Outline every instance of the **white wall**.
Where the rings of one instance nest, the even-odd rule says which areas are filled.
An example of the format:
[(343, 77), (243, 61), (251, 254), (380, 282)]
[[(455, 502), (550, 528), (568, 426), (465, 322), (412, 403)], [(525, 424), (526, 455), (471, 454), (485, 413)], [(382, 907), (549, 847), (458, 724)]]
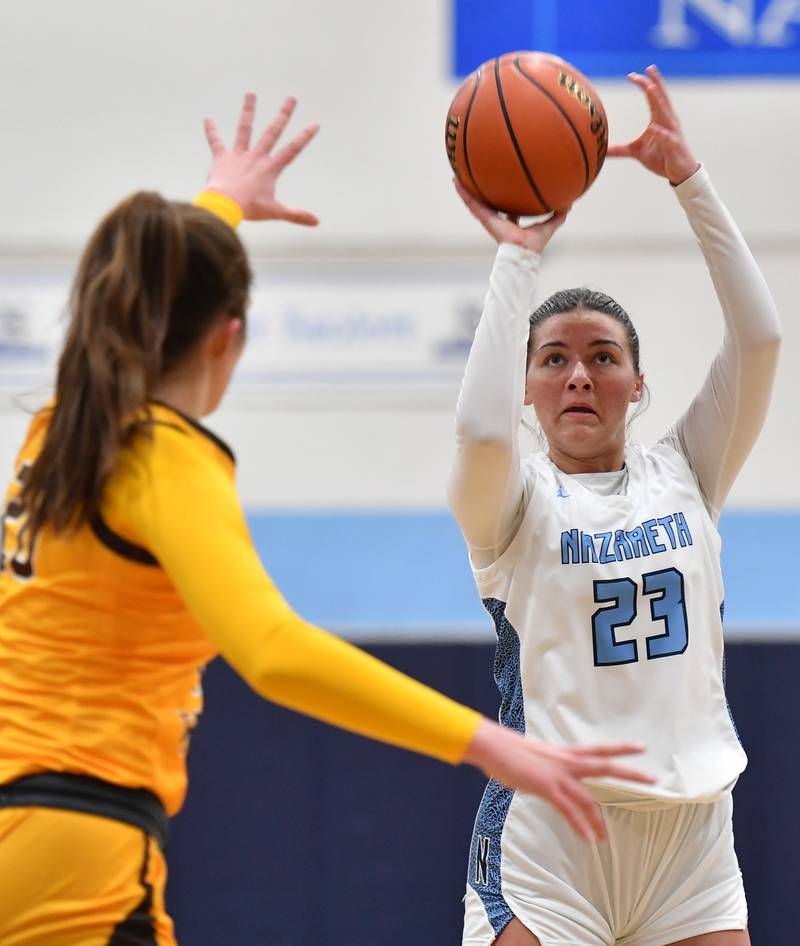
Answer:
[[(260, 265), (281, 266), (281, 257), (319, 258), (409, 255), (474, 259), (488, 270), (492, 248), (453, 195), (443, 144), (443, 119), (456, 84), (449, 76), (449, 4), (439, 0), (411, 0), (399, 5), (364, 0), (212, 3), (207, 0), (144, 0), (126, 5), (80, 0), (66, 6), (50, 0), (29, 0), (0, 11), (0, 109), (2, 124), (0, 260), (7, 270), (20, 255), (71, 260), (98, 217), (126, 192), (143, 186), (186, 198), (201, 187), (208, 162), (200, 123), (211, 113), (229, 137), (243, 90), (260, 92), (264, 119), (287, 92), (300, 97), (298, 123), (320, 118), (324, 131), (284, 180), (284, 200), (316, 211), (324, 223), (315, 233), (278, 225), (244, 225), (243, 232)], [(800, 386), (794, 366), (800, 347), (795, 315), (800, 194), (796, 165), (800, 151), (800, 81), (673, 83), (673, 92), (690, 138), (757, 253), (785, 320), (787, 338), (783, 366), (768, 426), (731, 499), (737, 504), (799, 506), (797, 414)], [(719, 320), (712, 291), (668, 187), (629, 162), (609, 162), (598, 182), (578, 206), (548, 257), (542, 294), (566, 284), (591, 283), (617, 296), (637, 318), (654, 401), (637, 429), (643, 440), (658, 434), (686, 403), (717, 343)], [(234, 399), (212, 424), (229, 437), (240, 454), (243, 493), (250, 504), (439, 506), (451, 442), (453, 391), (409, 406), (393, 401), (294, 398), (261, 408)], [(613, 140), (637, 134), (646, 114), (639, 92), (622, 81), (597, 83), (607, 109)], [(0, 470), (6, 475), (24, 420), (5, 406), (0, 413)]]

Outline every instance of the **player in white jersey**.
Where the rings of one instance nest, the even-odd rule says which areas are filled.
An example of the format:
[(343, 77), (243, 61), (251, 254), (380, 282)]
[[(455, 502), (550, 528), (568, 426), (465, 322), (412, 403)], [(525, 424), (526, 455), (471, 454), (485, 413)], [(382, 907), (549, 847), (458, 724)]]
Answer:
[[(669, 946), (747, 946), (746, 902), (733, 845), (731, 789), (746, 764), (724, 693), (719, 510), (764, 421), (781, 339), (776, 311), (758, 267), (687, 143), (656, 68), (630, 78), (647, 96), (652, 121), (636, 141), (609, 149), (611, 156), (630, 156), (669, 181), (701, 246), (725, 316), (725, 338), (701, 390), (675, 426), (651, 449), (625, 441), (627, 409), (643, 395), (637, 335), (627, 314), (610, 297), (580, 289), (555, 294), (531, 314), (541, 252), (566, 215), (524, 229), (458, 189), (470, 210), (500, 244), (481, 321), (470, 354), (457, 408), (457, 451), (449, 482), (449, 500), (467, 541), (479, 593), (496, 626), (498, 643), (495, 667), (504, 725), (536, 738), (566, 744), (611, 739), (646, 741), (644, 763), (657, 778), (655, 786), (626, 786), (615, 780), (588, 782), (605, 820), (609, 843), (582, 842), (543, 804), (490, 781), (477, 817), (470, 855), (463, 943), (472, 946)], [(517, 441), (524, 403), (533, 405), (548, 448), (521, 462)]]

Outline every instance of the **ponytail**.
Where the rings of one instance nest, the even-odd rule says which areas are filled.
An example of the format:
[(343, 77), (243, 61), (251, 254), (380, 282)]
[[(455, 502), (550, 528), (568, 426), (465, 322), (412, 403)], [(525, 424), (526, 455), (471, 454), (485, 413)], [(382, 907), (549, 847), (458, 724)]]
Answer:
[(165, 200), (155, 193), (134, 193), (110, 212), (98, 226), (82, 255), (70, 298), (70, 322), (58, 365), (54, 406), (44, 444), (26, 479), (22, 497), (28, 511), (27, 530), (32, 537), (47, 522), (56, 532), (75, 527), (97, 516), (104, 485), (115, 468), (119, 452), (138, 430), (149, 429), (149, 401), (156, 384), (197, 342), (220, 314), (244, 317), (251, 274), (240, 241), (228, 226), (205, 210)]

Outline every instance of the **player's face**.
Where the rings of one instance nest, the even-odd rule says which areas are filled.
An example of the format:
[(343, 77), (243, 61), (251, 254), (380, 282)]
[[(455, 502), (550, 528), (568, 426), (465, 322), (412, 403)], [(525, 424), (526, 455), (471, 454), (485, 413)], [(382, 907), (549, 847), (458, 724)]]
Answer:
[(625, 427), (628, 406), (641, 398), (643, 377), (635, 372), (632, 355), (624, 326), (610, 316), (590, 310), (578, 310), (549, 317), (536, 328), (526, 382), (525, 403), (534, 405), (538, 420), (547, 439), (551, 458), (564, 472), (590, 472), (621, 469), (624, 459)]

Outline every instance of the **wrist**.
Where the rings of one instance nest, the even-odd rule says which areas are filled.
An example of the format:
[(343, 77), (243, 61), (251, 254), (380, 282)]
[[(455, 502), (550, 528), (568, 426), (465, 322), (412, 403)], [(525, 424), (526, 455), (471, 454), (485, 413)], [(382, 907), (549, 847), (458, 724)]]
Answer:
[(485, 761), (487, 746), (488, 736), (491, 726), (490, 721), (485, 717), (481, 717), (471, 739), (468, 744), (461, 760), (462, 764), (469, 764), (477, 767), (482, 768)]
[(193, 200), (193, 204), (208, 210), (216, 215), (235, 230), (244, 218), (244, 212), (240, 204), (230, 195), (212, 187), (208, 187), (197, 195)]
[(700, 162), (695, 161), (686, 169), (681, 169), (681, 171), (668, 177), (669, 182), (672, 187), (677, 187), (684, 183), (696, 174), (701, 166)]
[(526, 268), (534, 272), (538, 272), (541, 257), (539, 252), (524, 244), (504, 242), (499, 244), (497, 248), (496, 259), (508, 260), (517, 265), (521, 265)]

